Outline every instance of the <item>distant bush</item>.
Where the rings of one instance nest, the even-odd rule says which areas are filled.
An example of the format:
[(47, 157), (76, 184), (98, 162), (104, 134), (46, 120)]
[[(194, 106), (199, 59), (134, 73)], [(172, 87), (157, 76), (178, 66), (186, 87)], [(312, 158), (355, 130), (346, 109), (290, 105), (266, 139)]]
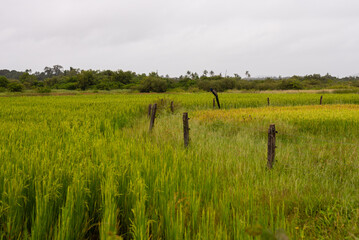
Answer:
[(39, 87), (38, 89), (37, 87), (37, 92), (40, 93), (50, 93), (51, 91), (51, 89), (46, 87)]
[(334, 90), (333, 93), (340, 94), (356, 93), (359, 93), (359, 89), (336, 89), (338, 90)]
[(303, 87), (302, 83), (296, 80), (292, 80), (288, 79), (289, 80), (282, 80), (282, 81), (279, 86), (279, 89), (284, 90), (289, 90), (293, 89), (294, 90), (298, 90), (303, 89)]
[(9, 82), (9, 80), (4, 76), (0, 76), (0, 87), (5, 88), (8, 86)]
[(160, 78), (161, 77), (153, 76), (148, 76), (140, 83), (139, 88), (140, 92), (166, 92), (168, 85), (167, 86), (167, 81)]
[(228, 78), (221, 78), (223, 79), (219, 79), (213, 80), (209, 79), (199, 80), (198, 84), (198, 88), (207, 91), (209, 91), (211, 88), (216, 90), (217, 91), (224, 91), (230, 89), (234, 89), (236, 86), (236, 82), (234, 79)]
[(102, 82), (98, 84), (95, 86), (95, 89), (102, 90), (110, 90), (110, 87), (108, 83)]
[(255, 84), (254, 81), (240, 80), (241, 81), (237, 81), (236, 86), (237, 89), (240, 90), (248, 90), (253, 89), (255, 88)]
[(219, 83), (221, 87), (223, 90), (234, 89), (236, 84), (236, 81), (234, 79), (230, 78), (225, 78), (221, 80), (220, 79)]
[(201, 90), (197, 87), (190, 87), (189, 89), (188, 87), (188, 92), (197, 93), (195, 92), (200, 92)]
[(78, 87), (78, 86), (77, 82), (70, 82), (66, 83), (60, 84), (56, 87), (60, 89), (72, 90), (76, 90)]
[(22, 92), (24, 88), (24, 85), (20, 83), (16, 82), (12, 82), (7, 85), (9, 86), (7, 86), (9, 91), (12, 92)]
[(116, 83), (117, 82), (101, 82), (96, 85), (95, 84), (95, 89), (102, 90), (108, 90), (119, 89), (123, 88), (124, 85), (120, 82)]

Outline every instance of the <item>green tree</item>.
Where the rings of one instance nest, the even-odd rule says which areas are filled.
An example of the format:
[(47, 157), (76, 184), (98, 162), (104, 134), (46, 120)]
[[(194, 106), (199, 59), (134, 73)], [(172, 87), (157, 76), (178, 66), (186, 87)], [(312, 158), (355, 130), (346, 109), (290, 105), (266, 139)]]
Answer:
[(208, 72), (209, 71), (205, 70), (203, 72), (203, 76), (207, 76)]
[(37, 81), (37, 77), (35, 75), (31, 75), (28, 70), (27, 72), (23, 73), (19, 78), (20, 82), (25, 85), (25, 86), (29, 88), (30, 87), (34, 86)]
[(81, 90), (85, 90), (90, 87), (90, 86), (94, 84), (94, 80), (95, 80), (94, 74), (92, 70), (85, 71), (83, 70), (78, 76), (77, 81), (78, 79), (78, 86)]
[(54, 65), (53, 68), (53, 72), (55, 76), (59, 76), (63, 74), (63, 67), (60, 65)]

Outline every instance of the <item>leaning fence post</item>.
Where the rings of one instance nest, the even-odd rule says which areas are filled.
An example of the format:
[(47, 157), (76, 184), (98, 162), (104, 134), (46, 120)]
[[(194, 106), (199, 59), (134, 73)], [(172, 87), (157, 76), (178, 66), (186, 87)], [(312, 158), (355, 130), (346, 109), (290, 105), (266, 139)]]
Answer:
[(323, 96), (321, 96), (320, 99), (320, 105), (322, 105)]
[(183, 124), (184, 140), (184, 146), (187, 147), (189, 143), (189, 126), (188, 122), (189, 118), (188, 117), (188, 113), (186, 112), (184, 113), (183, 114)]
[(275, 155), (275, 151), (276, 145), (275, 147), (276, 141), (276, 133), (277, 133), (275, 129), (275, 125), (273, 124), (271, 124), (268, 131), (268, 157), (267, 166), (270, 170), (272, 168), (274, 164)]
[(152, 108), (150, 123), (150, 125), (149, 130), (151, 131), (154, 126), (155, 119), (156, 115), (157, 103), (155, 103)]
[(218, 107), (220, 110), (220, 105), (218, 95), (216, 91), (217, 90), (215, 90), (211, 88), (210, 89), (210, 90), (213, 94), (214, 95), (217, 102)]
[(148, 116), (150, 119), (151, 115), (152, 104), (149, 104), (148, 109)]
[(268, 96), (267, 101), (268, 106), (270, 106), (270, 100)]

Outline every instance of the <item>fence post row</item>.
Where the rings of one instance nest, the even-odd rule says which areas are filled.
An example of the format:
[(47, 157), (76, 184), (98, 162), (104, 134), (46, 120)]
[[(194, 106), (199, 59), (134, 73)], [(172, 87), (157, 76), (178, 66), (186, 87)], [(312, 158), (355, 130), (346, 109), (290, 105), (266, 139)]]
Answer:
[(270, 170), (272, 168), (274, 164), (275, 155), (275, 151), (276, 145), (275, 147), (276, 139), (276, 133), (277, 133), (275, 129), (275, 125), (273, 124), (271, 124), (268, 131), (268, 153), (267, 166)]
[(188, 122), (189, 118), (188, 117), (188, 113), (186, 112), (184, 113), (183, 114), (183, 124), (184, 140), (184, 146), (187, 147), (189, 143), (189, 126)]
[(155, 103), (152, 108), (150, 123), (150, 125), (149, 130), (151, 131), (154, 126), (155, 118), (156, 117), (157, 103)]
[[(268, 132), (268, 146), (267, 167), (270, 169), (274, 168), (273, 167), (275, 158), (276, 140), (276, 134), (277, 132), (275, 128), (275, 124), (271, 124), (269, 127)], [(189, 125), (188, 120), (189, 120), (187, 111), (183, 114), (183, 124), (184, 142), (184, 146), (188, 148), (189, 140)], [(151, 131), (153, 129), (156, 115), (157, 106), (156, 102), (153, 106), (150, 103), (148, 109), (148, 114), (151, 115), (150, 124), (149, 130)], [(171, 103), (171, 110), (173, 113), (173, 100)], [(269, 97), (268, 100), (268, 106), (269, 104)], [(213, 98), (214, 102), (215, 104), (215, 98), (214, 100)], [(321, 100), (322, 102), (322, 97)]]

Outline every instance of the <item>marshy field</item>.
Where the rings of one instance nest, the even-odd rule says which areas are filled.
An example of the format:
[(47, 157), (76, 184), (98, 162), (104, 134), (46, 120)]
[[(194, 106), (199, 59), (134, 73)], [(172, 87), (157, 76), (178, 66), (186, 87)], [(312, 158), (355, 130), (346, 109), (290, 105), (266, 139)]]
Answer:
[[(213, 108), (213, 95), (209, 93), (182, 93), (178, 94), (102, 94), (59, 96), (16, 96), (0, 97), (0, 239), (228, 239), (359, 239), (359, 94), (275, 93), (225, 93), (219, 94), (222, 109)], [(268, 130), (270, 124), (275, 124), (277, 130), (275, 163), (272, 169), (267, 169), (267, 152)], [(189, 112), (190, 141), (188, 147), (184, 147), (182, 117), (183, 112)], [(154, 127), (149, 131), (148, 105), (156, 103), (158, 107)], [(322, 94), (324, 103), (318, 105)], [(173, 100), (174, 112), (169, 107)]]

